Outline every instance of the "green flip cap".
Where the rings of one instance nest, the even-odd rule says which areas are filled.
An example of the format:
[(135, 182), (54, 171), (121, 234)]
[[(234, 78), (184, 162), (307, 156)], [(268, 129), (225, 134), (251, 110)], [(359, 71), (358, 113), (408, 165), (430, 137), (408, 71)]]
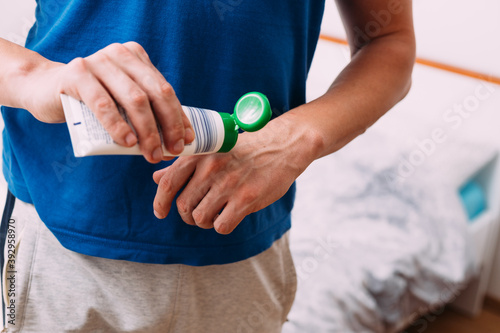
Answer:
[(266, 96), (258, 92), (250, 92), (241, 97), (236, 104), (232, 115), (225, 113), (220, 113), (223, 121), (225, 134), (224, 142), (219, 152), (228, 152), (236, 145), (238, 134), (238, 129), (240, 128), (245, 131), (252, 132), (260, 130), (268, 123), (271, 118), (272, 113), (269, 101)]

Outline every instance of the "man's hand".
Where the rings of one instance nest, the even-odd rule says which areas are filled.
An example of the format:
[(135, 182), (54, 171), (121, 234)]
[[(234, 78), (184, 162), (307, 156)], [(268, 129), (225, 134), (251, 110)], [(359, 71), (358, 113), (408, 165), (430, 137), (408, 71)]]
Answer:
[[(315, 159), (335, 152), (363, 132), (406, 95), (410, 87), (415, 54), (415, 40), (413, 30), (411, 0), (336, 0), (347, 32), (353, 56), (352, 61), (339, 75), (327, 92), (320, 98), (290, 111), (272, 121), (260, 132), (242, 135), (234, 150), (227, 154), (199, 157), (180, 158), (170, 167), (154, 174), (154, 179), (159, 185), (153, 208), (161, 219), (167, 215), (176, 194), (185, 185), (177, 200), (178, 210), (185, 222), (205, 228), (214, 227), (220, 233), (226, 234), (232, 231), (245, 216), (267, 206), (280, 198), (303, 170)], [(386, 21), (376, 32), (369, 30), (377, 21), (373, 13), (384, 16)], [(365, 31), (365, 35), (356, 35), (360, 31)]]
[[(38, 63), (34, 66), (20, 70), (11, 82), (19, 82), (24, 75), (23, 88), (17, 90), (17, 94), (28, 91), (28, 95), (17, 99), (22, 101), (16, 104), (27, 109), (40, 121), (50, 123), (64, 122), (65, 119), (59, 94), (64, 93), (84, 102), (96, 115), (100, 122), (118, 144), (125, 146), (132, 146), (138, 142), (145, 158), (150, 162), (160, 162), (163, 157), (160, 138), (157, 128), (157, 122), (162, 126), (166, 148), (175, 155), (182, 152), (185, 144), (194, 140), (194, 131), (184, 113), (172, 87), (154, 66), (143, 48), (134, 41), (123, 44), (113, 44), (86, 58), (78, 58), (66, 64), (37, 59)], [(125, 109), (136, 133), (121, 117), (116, 106), (115, 100)], [(16, 100), (13, 96), (9, 99)]]
[(230, 153), (199, 156), (180, 157), (170, 166), (153, 174), (154, 181), (159, 185), (154, 203), (154, 210), (158, 218), (166, 218), (176, 194), (185, 186), (176, 201), (179, 214), (186, 223), (206, 229), (213, 228), (220, 234), (229, 234), (249, 214), (264, 208), (283, 196), (295, 180), (315, 158), (311, 154), (312, 149), (308, 144), (312, 138), (311, 133), (302, 132), (296, 125), (295, 129), (278, 118), (268, 124), (263, 130), (253, 133), (245, 133), (240, 136), (234, 149)]

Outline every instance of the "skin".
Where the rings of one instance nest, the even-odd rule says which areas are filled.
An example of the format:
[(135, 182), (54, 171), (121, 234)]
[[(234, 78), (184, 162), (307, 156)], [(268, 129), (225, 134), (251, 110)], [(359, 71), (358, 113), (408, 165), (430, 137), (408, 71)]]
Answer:
[(154, 204), (155, 213), (159, 219), (166, 217), (177, 192), (185, 186), (176, 201), (178, 211), (185, 222), (205, 229), (214, 228), (219, 234), (230, 234), (247, 215), (264, 208), (282, 197), (296, 179), (314, 160), (337, 151), (363, 132), (408, 93), (411, 83), (411, 74), (415, 58), (415, 42), (412, 18), (411, 1), (401, 0), (402, 12), (391, 15), (391, 22), (366, 41), (355, 34), (355, 26), (364, 31), (368, 23), (375, 21), (370, 11), (388, 10), (389, 0), (336, 0), (351, 46), (352, 60), (323, 96), (314, 101), (296, 108), (273, 120), (261, 131), (241, 135), (236, 146), (230, 153), (205, 156), (180, 157), (172, 166), (156, 172), (153, 177), (158, 186)]
[[(182, 189), (176, 203), (184, 222), (207, 229), (212, 228), (222, 234), (230, 234), (248, 214), (264, 208), (283, 196), (298, 176), (315, 160), (338, 150), (364, 131), (407, 94), (411, 83), (410, 79), (415, 57), (415, 42), (412, 19), (411, 0), (401, 0), (402, 12), (391, 16), (391, 22), (361, 44), (354, 31), (355, 26), (364, 31), (367, 24), (374, 21), (371, 11), (387, 10), (389, 0), (337, 0), (351, 47), (352, 60), (323, 96), (314, 101), (296, 108), (273, 120), (262, 131), (241, 134), (237, 144), (230, 153), (178, 158), (171, 166), (156, 172), (152, 177), (159, 187), (153, 204), (156, 217), (161, 219), (167, 216), (176, 194)], [(78, 58), (67, 64), (51, 62), (34, 52), (0, 39), (0, 104), (26, 109), (41, 121), (49, 123), (65, 122), (59, 95), (64, 93), (81, 100), (89, 106), (117, 143), (130, 147), (138, 141), (145, 158), (152, 163), (161, 161), (159, 136), (155, 127), (155, 116), (162, 126), (167, 148), (173, 154), (181, 153), (183, 144), (194, 140), (194, 133), (171, 86), (152, 65), (144, 49), (135, 43), (113, 44), (86, 58)], [(137, 132), (137, 137), (119, 115), (113, 100), (124, 106)]]
[[(184, 144), (194, 141), (194, 132), (189, 121), (184, 113), (172, 87), (150, 61), (148, 55), (139, 44), (132, 42), (121, 44), (113, 44), (86, 58), (77, 58), (67, 64), (52, 62), (36, 53), (4, 40), (0, 39), (0, 97), (0, 104), (28, 110), (38, 120), (48, 123), (60, 123), (65, 121), (60, 95), (64, 93), (84, 102), (95, 114), (104, 127), (118, 144), (125, 146), (132, 146), (139, 142), (140, 149), (146, 159), (152, 163), (160, 162), (163, 158), (160, 137), (156, 128), (155, 117), (161, 125), (167, 149), (174, 154), (183, 152)], [(125, 108), (137, 135), (132, 130), (120, 115), (113, 99)]]

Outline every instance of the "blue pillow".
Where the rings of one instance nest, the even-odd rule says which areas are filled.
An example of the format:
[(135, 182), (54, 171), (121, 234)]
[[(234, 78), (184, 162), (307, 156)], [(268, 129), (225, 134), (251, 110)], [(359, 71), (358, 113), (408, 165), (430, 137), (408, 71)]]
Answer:
[(470, 221), (474, 220), (478, 216), (487, 209), (487, 204), (484, 190), (481, 186), (477, 181), (472, 180), (467, 183), (459, 190), (461, 199)]

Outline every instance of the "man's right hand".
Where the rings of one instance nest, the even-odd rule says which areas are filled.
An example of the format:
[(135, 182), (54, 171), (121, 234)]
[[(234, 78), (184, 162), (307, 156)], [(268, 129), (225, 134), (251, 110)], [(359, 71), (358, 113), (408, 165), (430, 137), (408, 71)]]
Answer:
[[(151, 62), (145, 50), (135, 41), (123, 44), (113, 44), (85, 58), (77, 58), (67, 64), (44, 61), (26, 74), (26, 85), (23, 89), (30, 92), (21, 104), (40, 121), (48, 123), (59, 123), (65, 121), (60, 95), (64, 93), (84, 102), (96, 115), (100, 122), (118, 144), (125, 146), (132, 146), (138, 142), (142, 153), (149, 162), (156, 163), (163, 159), (160, 137), (157, 128), (157, 122), (161, 125), (165, 145), (168, 151), (174, 154), (182, 153), (185, 144), (194, 141), (194, 132), (189, 121), (184, 113), (172, 87)], [(115, 101), (125, 109), (137, 135), (119, 114)]]

